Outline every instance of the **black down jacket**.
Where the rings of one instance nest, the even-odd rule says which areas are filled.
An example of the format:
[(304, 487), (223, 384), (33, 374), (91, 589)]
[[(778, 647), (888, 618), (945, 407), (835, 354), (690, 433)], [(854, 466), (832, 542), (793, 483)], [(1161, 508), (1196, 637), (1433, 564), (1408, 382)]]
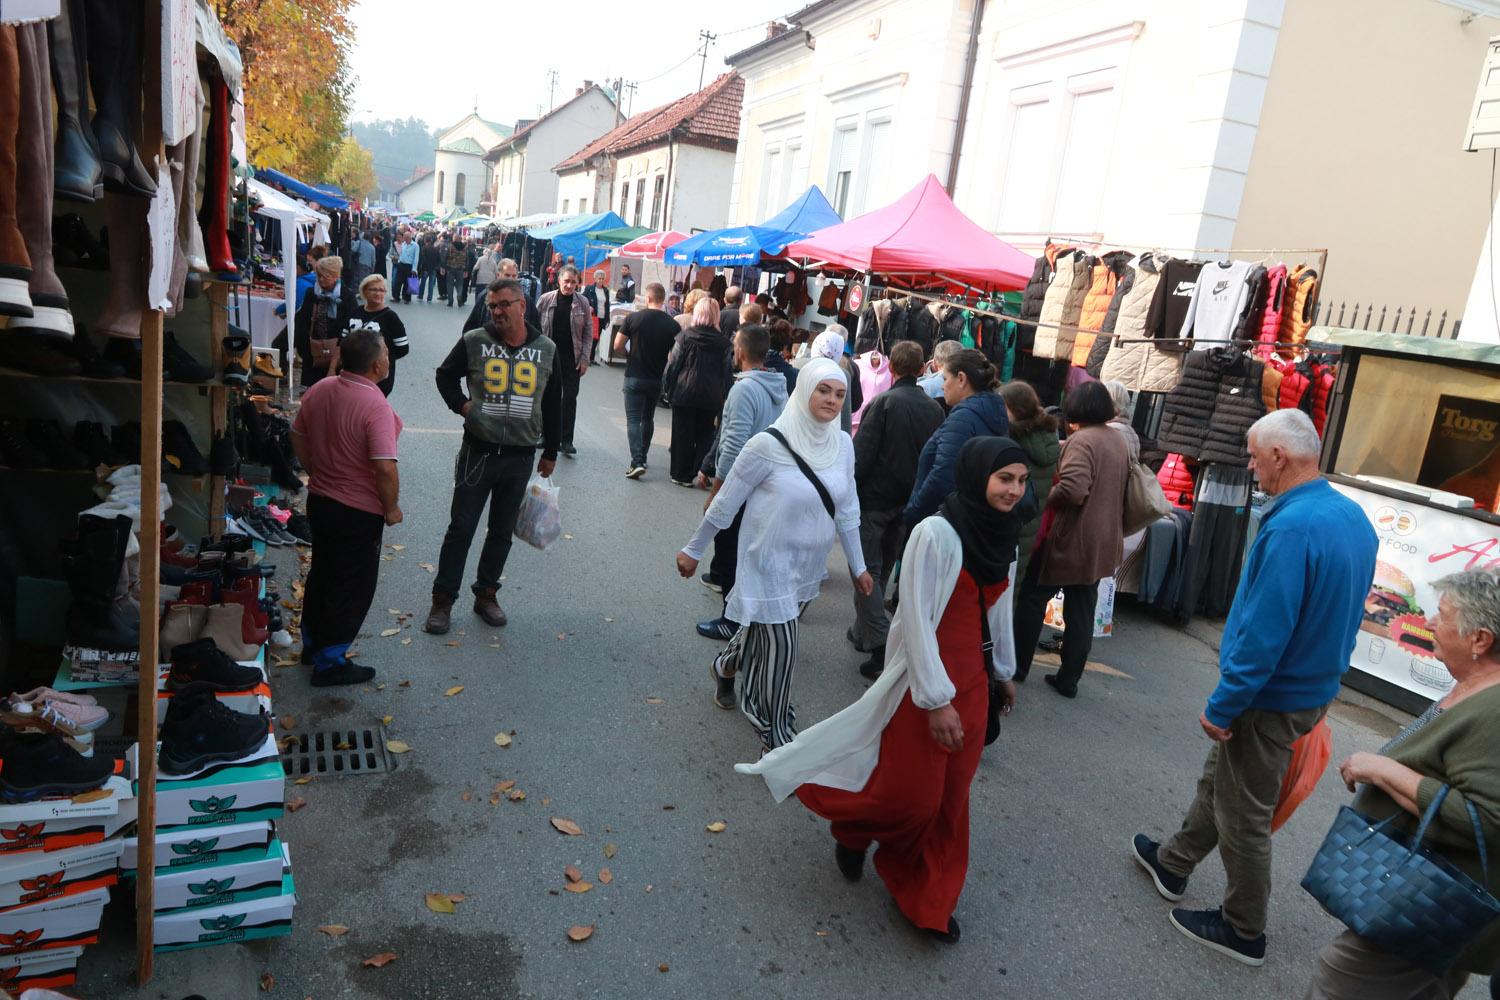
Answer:
[(1018, 347), (1022, 351), (1031, 352), (1036, 330), (1035, 325), (1041, 314), (1043, 304), (1054, 270), (1054, 264), (1050, 253), (1045, 253), (1036, 259), (1032, 276), (1024, 289), (1019, 318), (1025, 322), (1019, 324)]
[(718, 411), (722, 406), (733, 380), (733, 365), (731, 340), (716, 329), (694, 325), (685, 332), (678, 346), (674, 348), (663, 376), (663, 396), (674, 406), (688, 406)]
[(1190, 352), (1186, 357), (1180, 382), (1167, 396), (1157, 440), (1158, 448), (1204, 462), (1213, 462), (1245, 467), (1248, 463), (1247, 434), (1252, 424), (1267, 412), (1260, 392), (1264, 365), (1233, 348), (1216, 348), (1211, 350)]

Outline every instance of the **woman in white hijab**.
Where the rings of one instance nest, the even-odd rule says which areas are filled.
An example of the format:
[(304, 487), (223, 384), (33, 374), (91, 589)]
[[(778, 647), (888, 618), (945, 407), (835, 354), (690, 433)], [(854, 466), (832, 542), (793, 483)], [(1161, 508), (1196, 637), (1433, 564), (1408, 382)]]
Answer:
[(848, 388), (840, 418), (841, 427), (847, 433), (851, 433), (853, 413), (858, 412), (863, 404), (862, 388), (857, 368), (844, 352), (847, 341), (847, 331), (841, 324), (831, 324), (814, 338), (805, 355), (800, 356), (793, 361), (793, 366), (800, 370), (817, 357), (834, 361), (846, 377)]
[(769, 751), (796, 736), (790, 694), (796, 657), (798, 617), (803, 606), (817, 596), (827, 574), (827, 557), (837, 534), (861, 594), (870, 594), (874, 584), (866, 571), (859, 536), (860, 515), (855, 486), (852, 440), (837, 425), (847, 392), (847, 379), (837, 362), (817, 357), (800, 372), (795, 391), (771, 428), (749, 439), (690, 542), (675, 556), (679, 574), (691, 580), (710, 539), (733, 521), (742, 506), (745, 512), (739, 537), (737, 580), (727, 599), (725, 615), (742, 626), (713, 663), (717, 705), (728, 709), (734, 696), (736, 674), (743, 673), (737, 702)]

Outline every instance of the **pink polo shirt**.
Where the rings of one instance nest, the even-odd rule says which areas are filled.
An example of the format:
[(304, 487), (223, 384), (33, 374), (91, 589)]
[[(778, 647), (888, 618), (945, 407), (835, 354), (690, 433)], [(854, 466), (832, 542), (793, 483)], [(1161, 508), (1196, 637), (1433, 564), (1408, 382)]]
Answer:
[(376, 384), (360, 375), (342, 373), (335, 378), (324, 378), (304, 392), (292, 429), (302, 436), (314, 468), (309, 483), (310, 491), (359, 510), (380, 514), (384, 513), (371, 460), (397, 459), (397, 439), (404, 425)]

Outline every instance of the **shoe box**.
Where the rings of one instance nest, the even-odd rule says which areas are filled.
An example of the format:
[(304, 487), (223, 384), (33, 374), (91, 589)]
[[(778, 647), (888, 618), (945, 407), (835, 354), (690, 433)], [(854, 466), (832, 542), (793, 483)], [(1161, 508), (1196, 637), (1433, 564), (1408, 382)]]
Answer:
[(97, 889), (106, 889), (118, 882), (118, 865), (124, 844), (121, 837), (101, 842), (51, 852), (35, 851), (0, 857), (0, 911), (7, 910), (62, 896), (71, 896)]
[(185, 909), (206, 910), (281, 895), (284, 870), (289, 869), (289, 861), (281, 841), (273, 839), (255, 854), (237, 860), (208, 862), (197, 865), (155, 871), (152, 901), (157, 912)]
[[(227, 707), (246, 714), (255, 714), (263, 709), (269, 713), (271, 709), (271, 690), (268, 684), (262, 682), (251, 688), (240, 691), (226, 692), (217, 692), (215, 698)], [(167, 689), (168, 670), (160, 673), (157, 680), (157, 722), (160, 727), (165, 721), (168, 707), (174, 693)]]
[[(269, 820), (204, 829), (189, 827), (157, 831), (154, 844), (154, 864), (159, 879), (163, 873), (180, 867), (213, 865), (234, 863), (263, 854), (274, 838), (273, 824)], [(124, 841), (119, 864), (122, 871), (133, 871), (138, 865), (138, 838), (128, 836)]]
[[(156, 786), (156, 820), (158, 828), (174, 826), (202, 827), (241, 824), (280, 817), (284, 810), (284, 773), (280, 762), (273, 759), (231, 764), (180, 779), (158, 774)], [(131, 774), (138, 773), (139, 743), (127, 752)]]
[(139, 651), (108, 651), (69, 645), (64, 646), (58, 680), (53, 686), (61, 690), (69, 690), (74, 684), (137, 684), (139, 679)]
[(103, 909), (109, 898), (109, 890), (100, 888), (69, 896), (62, 896), (0, 912), (0, 963), (10, 956), (51, 949), (79, 947), (96, 943)]
[(191, 908), (155, 914), (153, 924), (154, 949), (157, 953), (180, 951), (185, 949), (289, 935), (296, 904), (295, 886), (289, 868), (284, 870), (278, 893), (273, 896), (208, 908)]
[(12, 993), (19, 994), (31, 989), (58, 990), (73, 986), (76, 982), (77, 964), (83, 952), (82, 946), (76, 946), (0, 956), (0, 988)]
[[(80, 846), (101, 843), (135, 822), (137, 815), (137, 800), (129, 795), (127, 784), (126, 791), (110, 800), (89, 805), (110, 804), (115, 811), (76, 813), (64, 818), (8, 815), (10, 810), (31, 808), (50, 801), (66, 802), (70, 800), (43, 800), (18, 806), (0, 806), (0, 861), (12, 855), (33, 852), (53, 852)], [(124, 779), (111, 778), (110, 782), (125, 784)]]

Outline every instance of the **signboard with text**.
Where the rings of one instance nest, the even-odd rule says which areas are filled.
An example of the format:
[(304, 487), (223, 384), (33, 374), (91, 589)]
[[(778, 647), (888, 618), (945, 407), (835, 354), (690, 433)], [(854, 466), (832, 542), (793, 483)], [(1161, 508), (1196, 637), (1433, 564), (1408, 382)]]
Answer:
[(1360, 505), (1374, 527), (1380, 544), (1375, 578), (1366, 601), (1364, 617), (1351, 658), (1351, 666), (1430, 700), (1440, 697), (1454, 686), (1453, 678), (1434, 654), (1427, 616), (1436, 611), (1438, 599), (1431, 582), (1447, 575), (1469, 569), (1500, 566), (1500, 527), (1463, 514), (1366, 491), (1340, 483), (1333, 483), (1334, 488)]

